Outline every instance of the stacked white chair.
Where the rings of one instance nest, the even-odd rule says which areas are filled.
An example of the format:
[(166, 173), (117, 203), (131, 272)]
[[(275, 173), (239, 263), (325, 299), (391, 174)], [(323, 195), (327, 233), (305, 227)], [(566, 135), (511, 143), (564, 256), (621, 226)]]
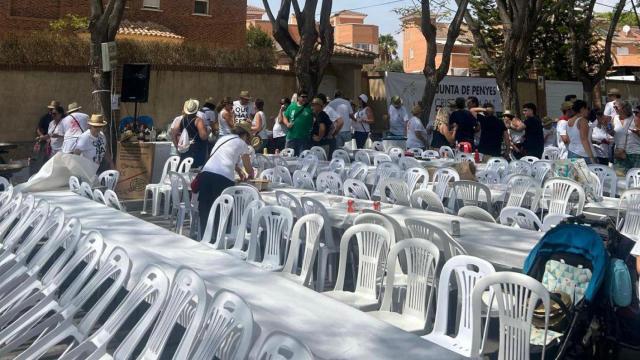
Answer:
[(258, 353), (257, 360), (293, 359), (298, 360), (313, 360), (314, 356), (306, 345), (299, 340), (289, 335), (279, 331), (275, 331), (268, 335), (268, 336), (262, 345)]
[(430, 211), (442, 213), (446, 213), (445, 207), (437, 194), (430, 190), (424, 189), (419, 189), (414, 191), (411, 195), (410, 199), (410, 203), (411, 207)]
[(293, 186), (293, 182), (291, 174), (286, 166), (275, 166), (274, 171), (274, 178), (280, 182), (289, 185)]
[(381, 163), (388, 162), (392, 162), (392, 158), (387, 154), (381, 153), (374, 155), (373, 161), (373, 165), (376, 166), (380, 165)]
[(119, 179), (120, 175), (119, 171), (115, 170), (109, 170), (102, 172), (98, 177), (98, 184), (99, 186), (103, 186), (110, 190), (115, 190), (116, 187)]
[(106, 190), (104, 193), (104, 204), (108, 206), (116, 209), (122, 211), (126, 211), (125, 207), (124, 206), (120, 201), (116, 193), (112, 190)]
[[(284, 255), (281, 251), (284, 249), (283, 242), (291, 239), (291, 232), (293, 224), (293, 213), (287, 208), (279, 206), (265, 206), (258, 211), (252, 223), (251, 236), (249, 243), (248, 258), (248, 262), (264, 270), (273, 271), (279, 271), (283, 269), (284, 265), (283, 263)], [(260, 240), (257, 235), (260, 234), (259, 227), (262, 228), (262, 233), (265, 238), (264, 250), (260, 248)]]
[(99, 189), (94, 189), (93, 192), (93, 200), (99, 203), (104, 204), (105, 204), (105, 198), (103, 192)]
[(349, 164), (351, 162), (350, 157), (346, 150), (342, 149), (335, 149), (332, 155), (332, 159), (339, 159), (343, 160), (345, 164)]
[(542, 192), (542, 200), (546, 206), (547, 214), (546, 216), (555, 214), (576, 215), (582, 214), (586, 199), (586, 196), (584, 190), (580, 184), (572, 180), (566, 179), (550, 179), (544, 184)]
[(301, 160), (299, 160), (299, 170), (301, 170), (308, 173), (312, 176), (316, 175), (316, 171), (318, 166), (318, 157), (314, 154), (308, 154), (305, 158), (301, 158)]
[(287, 208), (291, 210), (295, 218), (300, 219), (304, 214), (304, 210), (299, 200), (293, 195), (290, 192), (281, 190), (276, 190), (275, 194), (277, 203), (280, 206)]
[(441, 168), (436, 170), (433, 176), (433, 186), (432, 190), (437, 194), (442, 202), (444, 198), (449, 196), (451, 182), (459, 181), (460, 177), (458, 173), (455, 169), (449, 168)]
[[(324, 220), (319, 214), (311, 214), (300, 217), (293, 227), (288, 255), (282, 272), (279, 274), (286, 278), (306, 287), (311, 287), (313, 269), (320, 244), (319, 238), (324, 225)], [(304, 253), (299, 265), (300, 246), (304, 246)], [(297, 271), (297, 267), (301, 267), (298, 275)]]
[(92, 189), (90, 184), (86, 182), (82, 182), (84, 183), (81, 183), (79, 191), (80, 191), (80, 195), (91, 200), (95, 200), (94, 199), (93, 189)]
[(327, 159), (327, 155), (324, 149), (325, 148), (323, 148), (319, 146), (313, 146), (312, 148), (311, 146), (310, 152), (315, 155), (319, 160), (326, 161)]
[(345, 179), (343, 186), (343, 192), (344, 196), (364, 200), (371, 200), (371, 196), (367, 187), (362, 181), (354, 179)]
[(70, 176), (69, 179), (69, 190), (75, 193), (79, 193), (80, 191), (80, 180), (75, 176)]
[[(227, 238), (225, 238), (225, 234), (234, 205), (234, 199), (231, 195), (225, 194), (221, 194), (214, 202), (209, 213), (204, 233), (202, 236), (201, 242), (205, 244), (210, 244), (214, 249), (218, 250), (227, 249)], [(217, 227), (215, 223), (216, 217), (218, 222)]]
[(315, 190), (315, 185), (313, 181), (313, 176), (307, 172), (300, 170), (296, 170), (293, 175), (293, 185), (295, 188), (309, 190)]
[(633, 168), (629, 170), (628, 170), (625, 177), (625, 181), (627, 186), (627, 190), (629, 189), (640, 188), (640, 168)]
[[(232, 248), (228, 250), (222, 250), (233, 256), (242, 260), (246, 260), (248, 257), (248, 244), (251, 240), (252, 235), (251, 232), (252, 225), (256, 214), (266, 204), (261, 200), (254, 200), (247, 204), (244, 208), (240, 209), (241, 208), (236, 209), (236, 200), (234, 197), (234, 211), (242, 211), (241, 220), (236, 229), (235, 233), (226, 234), (226, 237), (233, 236), (234, 244)], [(256, 236), (260, 236), (257, 233)]]
[(333, 233), (333, 229), (331, 219), (325, 206), (319, 201), (310, 197), (303, 197), (301, 201), (305, 214), (318, 214), (325, 220), (323, 226), (321, 245), (318, 254), (318, 266), (316, 286), (317, 291), (324, 291), (327, 277), (333, 282), (337, 269), (338, 257), (340, 254), (340, 244), (336, 242)]
[(421, 167), (413, 167), (406, 170), (404, 174), (404, 179), (408, 186), (411, 193), (415, 190), (417, 185), (420, 184), (420, 189), (426, 189), (429, 183), (430, 176), (428, 171)]
[(604, 165), (596, 164), (588, 165), (590, 171), (597, 175), (601, 183), (603, 190), (603, 194), (606, 194), (611, 197), (615, 197), (617, 193), (617, 176), (615, 171), (611, 167)]
[(640, 239), (640, 189), (632, 189), (626, 191), (621, 195), (618, 210), (617, 219), (616, 221), (619, 231), (623, 234), (637, 241)]
[(539, 231), (543, 228), (542, 224), (535, 213), (528, 209), (517, 207), (506, 207), (502, 209), (499, 219), (502, 225), (517, 227), (522, 229), (526, 229), (535, 231)]
[(171, 207), (170, 218), (173, 222), (175, 218), (175, 227), (174, 231), (178, 234), (182, 234), (186, 218), (189, 217), (190, 231), (192, 231), (199, 228), (198, 223), (198, 216), (196, 216), (196, 210), (193, 206), (191, 195), (189, 191), (189, 184), (185, 178), (180, 173), (174, 172), (169, 172), (168, 174), (171, 185)]
[(159, 183), (146, 185), (145, 189), (145, 193), (143, 201), (143, 205), (142, 214), (146, 214), (147, 202), (147, 196), (151, 193), (152, 209), (152, 215), (157, 217), (161, 200), (164, 199), (164, 212), (165, 216), (168, 216), (170, 208), (171, 183), (168, 175), (169, 171), (176, 172), (180, 164), (180, 156), (170, 156), (164, 164), (162, 175)]
[(543, 184), (547, 178), (551, 171), (552, 167), (552, 163), (544, 160), (534, 161), (531, 168), (532, 170), (532, 176), (537, 180), (539, 184)]
[(346, 165), (345, 161), (343, 159), (335, 158), (330, 161), (328, 170), (340, 175), (344, 172)]
[(539, 185), (535, 179), (529, 176), (523, 175), (515, 175), (510, 178), (507, 187), (507, 196), (505, 200), (505, 207), (528, 207), (534, 212), (537, 210), (539, 199), (541, 192)]
[(234, 201), (229, 231), (225, 235), (226, 239), (226, 243), (234, 241), (238, 241), (237, 235), (242, 227), (241, 225), (247, 206), (254, 201), (261, 200), (259, 192), (254, 188), (247, 186), (234, 186), (223, 190), (222, 195), (228, 194), (232, 196)]
[(410, 204), (410, 190), (406, 182), (401, 179), (387, 178), (380, 181), (380, 197), (382, 202), (400, 205), (409, 206)]
[(12, 186), (8, 179), (4, 178), (5, 177), (0, 176), (0, 186), (2, 187), (2, 191), (6, 191)]
[(352, 163), (350, 168), (348, 172), (346, 172), (346, 178), (359, 180), (364, 182), (366, 180), (368, 173), (368, 165), (364, 163), (356, 161), (357, 162)]
[(386, 179), (391, 178), (400, 178), (403, 173), (402, 169), (396, 164), (391, 162), (384, 162), (378, 165), (377, 164), (376, 174), (376, 178), (375, 185), (373, 193), (374, 196), (380, 196), (381, 188), (382, 184)]
[(326, 171), (319, 174), (316, 180), (316, 191), (337, 195), (342, 195), (343, 182), (340, 176), (334, 172)]
[(368, 152), (361, 150), (355, 152), (354, 159), (355, 161), (360, 162), (366, 165), (371, 165), (371, 160), (369, 155)]

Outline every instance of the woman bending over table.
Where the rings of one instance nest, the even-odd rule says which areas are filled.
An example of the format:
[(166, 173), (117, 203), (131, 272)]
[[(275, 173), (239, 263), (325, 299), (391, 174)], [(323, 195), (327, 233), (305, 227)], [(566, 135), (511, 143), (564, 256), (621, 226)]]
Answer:
[[(231, 134), (219, 138), (211, 153), (210, 157), (204, 166), (199, 177), (200, 182), (198, 199), (199, 203), (198, 207), (200, 219), (200, 225), (202, 233), (204, 232), (212, 205), (215, 201), (225, 189), (235, 185), (235, 179), (234, 170), (242, 180), (254, 177), (254, 172), (251, 165), (249, 144), (250, 146), (252, 138), (251, 131), (251, 123), (243, 122), (238, 124), (231, 130)], [(236, 165), (240, 163), (242, 160), (243, 169)]]

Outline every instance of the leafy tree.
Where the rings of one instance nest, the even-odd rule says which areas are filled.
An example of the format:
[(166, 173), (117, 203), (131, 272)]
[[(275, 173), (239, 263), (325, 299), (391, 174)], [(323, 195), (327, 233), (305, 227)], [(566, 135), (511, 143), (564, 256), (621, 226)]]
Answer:
[(73, 14), (66, 14), (65, 16), (59, 19), (50, 22), (49, 26), (52, 31), (57, 32), (71, 32), (86, 31), (89, 25), (89, 21), (87, 17), (85, 17)]
[(397, 59), (397, 52), (398, 44), (393, 35), (389, 34), (379, 35), (379, 58), (382, 63), (385, 64), (391, 63), (393, 60)]
[(404, 73), (403, 60), (395, 59), (387, 63), (380, 62), (376, 64), (372, 65), (365, 65), (364, 68), (367, 71), (391, 72)]
[[(635, 13), (633, 12), (626, 12), (622, 13), (618, 22), (618, 25), (621, 26), (627, 25), (632, 27), (636, 26), (640, 26), (639, 21)], [(608, 12), (596, 14), (596, 17), (605, 20), (609, 22), (614, 18), (615, 12)], [(640, 2), (636, 2), (636, 9), (640, 4)]]
[(246, 39), (247, 37), (247, 47), (254, 49), (274, 49), (274, 44), (273, 39), (265, 32), (259, 28), (251, 24), (247, 30)]

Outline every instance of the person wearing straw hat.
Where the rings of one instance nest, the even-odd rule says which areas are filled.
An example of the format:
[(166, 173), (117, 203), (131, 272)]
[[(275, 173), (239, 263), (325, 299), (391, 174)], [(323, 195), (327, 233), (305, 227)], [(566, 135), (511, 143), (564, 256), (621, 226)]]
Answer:
[(46, 114), (41, 117), (38, 123), (37, 129), (36, 130), (39, 137), (42, 137), (47, 135), (50, 123), (53, 119), (52, 112), (61, 104), (57, 101), (53, 99), (47, 107), (48, 110)]
[(248, 91), (244, 90), (240, 92), (239, 99), (233, 102), (233, 110), (235, 117), (236, 123), (247, 121), (251, 122), (256, 113), (255, 107), (251, 101), (251, 97)]
[(608, 116), (611, 121), (618, 113), (615, 104), (616, 100), (621, 99), (621, 95), (620, 91), (616, 88), (612, 88), (607, 91), (607, 100), (608, 100), (606, 104), (603, 112), (604, 116)]
[(105, 158), (109, 163), (111, 169), (112, 165), (111, 160), (107, 154), (106, 137), (102, 131), (107, 124), (102, 114), (93, 114), (88, 122), (89, 129), (87, 130), (78, 138), (76, 148), (75, 146), (74, 154), (82, 156), (100, 166)]
[(69, 154), (74, 153), (78, 139), (88, 128), (89, 115), (79, 112), (82, 108), (77, 102), (73, 102), (68, 105), (67, 115), (61, 122), (61, 130), (65, 133), (61, 152)]
[(184, 130), (186, 130), (190, 141), (190, 145), (186, 151), (180, 153), (181, 162), (187, 158), (193, 158), (193, 162), (192, 167), (197, 168), (203, 166), (207, 159), (208, 147), (208, 132), (204, 120), (197, 115), (200, 107), (199, 101), (193, 99), (189, 99), (185, 101), (183, 108), (183, 115), (178, 126), (173, 133), (173, 143), (178, 147), (179, 140)]
[(394, 136), (405, 136), (406, 130), (406, 125), (409, 119), (409, 115), (406, 109), (403, 105), (402, 99), (398, 95), (391, 97), (391, 104), (388, 109), (389, 123), (390, 127), (389, 132)]
[(205, 126), (209, 134), (214, 135), (209, 137), (210, 149), (217, 139), (218, 129), (218, 115), (216, 109), (215, 101), (212, 97), (208, 97), (205, 101), (201, 109), (198, 112), (196, 116), (204, 120)]
[[(230, 187), (235, 185), (235, 172), (239, 176), (240, 180), (244, 180), (248, 178), (253, 178), (255, 174), (251, 162), (250, 155), (251, 151), (249, 147), (253, 142), (253, 137), (250, 123), (244, 122), (238, 124), (231, 130), (231, 134), (220, 137), (212, 150), (209, 158), (198, 177), (198, 191), (199, 211), (201, 232), (203, 234), (208, 220), (210, 210), (214, 202), (226, 188)], [(237, 164), (242, 164), (242, 168)]]

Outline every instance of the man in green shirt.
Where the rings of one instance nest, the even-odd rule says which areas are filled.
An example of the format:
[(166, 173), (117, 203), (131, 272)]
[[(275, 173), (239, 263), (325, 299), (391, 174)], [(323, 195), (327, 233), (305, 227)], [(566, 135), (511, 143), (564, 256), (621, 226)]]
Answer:
[(300, 90), (297, 97), (297, 101), (291, 104), (284, 113), (283, 123), (288, 127), (286, 147), (294, 150), (296, 156), (300, 156), (301, 152), (307, 149), (313, 124), (313, 113), (311, 109), (308, 105), (308, 94), (305, 90)]

